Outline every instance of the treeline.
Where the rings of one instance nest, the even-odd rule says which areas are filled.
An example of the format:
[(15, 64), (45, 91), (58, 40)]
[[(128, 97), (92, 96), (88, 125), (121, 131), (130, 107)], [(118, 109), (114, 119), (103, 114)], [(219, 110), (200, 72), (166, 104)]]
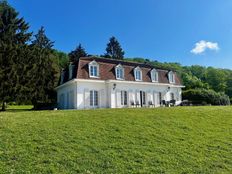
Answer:
[(46, 102), (51, 103), (55, 101), (55, 95), (54, 87), (56, 87), (59, 68), (59, 64), (55, 62), (56, 54), (52, 49), (54, 42), (50, 41), (46, 35), (43, 27), (42, 26), (36, 34), (29, 32), (29, 24), (22, 18), (20, 18), (18, 12), (5, 1), (0, 1), (0, 100), (2, 103), (2, 110), (5, 110), (5, 103), (11, 101), (16, 101), (19, 103), (29, 103), (35, 105), (41, 102)]
[[(206, 97), (203, 101), (203, 97), (199, 98), (198, 100), (189, 96), (196, 94), (194, 95), (199, 94), (199, 90), (201, 92), (201, 96), (206, 96), (209, 94), (208, 93), (212, 94), (212, 90), (216, 92), (218, 94), (214, 96), (220, 95), (218, 96), (223, 97), (225, 101), (221, 102), (223, 105), (227, 104), (226, 105), (230, 103), (227, 96), (229, 96), (230, 100), (232, 99), (232, 70), (228, 69), (224, 69), (211, 67), (206, 67), (198, 65), (186, 66), (182, 66), (181, 64), (177, 63), (166, 63), (168, 62), (163, 63), (156, 61), (151, 61), (150, 59), (138, 58), (126, 58), (128, 59), (126, 60), (139, 62), (154, 65), (155, 67), (172, 70), (176, 71), (178, 73), (182, 80), (182, 82), (185, 87), (183, 90), (188, 92), (184, 93), (184, 99), (187, 99), (191, 101), (193, 100), (199, 104), (202, 104), (199, 102), (216, 105), (214, 104), (219, 103), (220, 103), (220, 101), (215, 101), (215, 99), (210, 100)], [(190, 95), (190, 91), (192, 94)]]

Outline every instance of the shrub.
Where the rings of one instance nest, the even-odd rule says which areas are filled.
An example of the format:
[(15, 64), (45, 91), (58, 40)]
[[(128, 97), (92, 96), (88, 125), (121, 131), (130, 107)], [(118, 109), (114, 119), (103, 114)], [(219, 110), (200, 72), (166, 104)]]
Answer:
[(200, 105), (204, 104), (204, 105), (208, 104), (215, 105), (230, 105), (230, 100), (228, 96), (223, 93), (218, 93), (212, 90), (204, 89), (189, 89), (191, 90), (184, 91), (182, 96), (184, 100), (188, 100), (192, 102), (193, 104)]

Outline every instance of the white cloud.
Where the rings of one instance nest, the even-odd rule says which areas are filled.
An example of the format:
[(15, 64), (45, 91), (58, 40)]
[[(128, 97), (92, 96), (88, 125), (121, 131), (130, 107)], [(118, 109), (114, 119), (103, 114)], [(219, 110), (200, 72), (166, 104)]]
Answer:
[(191, 51), (191, 53), (195, 54), (199, 54), (204, 53), (207, 49), (212, 50), (218, 51), (219, 49), (218, 43), (214, 42), (210, 42), (203, 40), (200, 41), (195, 44), (195, 49), (194, 47)]

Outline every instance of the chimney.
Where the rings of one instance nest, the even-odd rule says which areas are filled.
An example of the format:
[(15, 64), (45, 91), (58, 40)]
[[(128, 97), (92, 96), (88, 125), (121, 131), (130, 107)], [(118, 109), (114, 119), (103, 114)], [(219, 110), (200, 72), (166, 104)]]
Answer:
[(73, 77), (73, 73), (75, 65), (74, 66), (72, 62), (70, 62), (69, 67), (69, 79), (70, 81)]

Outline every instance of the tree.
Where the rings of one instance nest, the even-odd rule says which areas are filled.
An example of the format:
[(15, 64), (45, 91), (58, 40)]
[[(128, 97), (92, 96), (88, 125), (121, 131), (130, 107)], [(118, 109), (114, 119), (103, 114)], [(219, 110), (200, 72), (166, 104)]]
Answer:
[(185, 90), (192, 89), (209, 89), (209, 88), (208, 84), (204, 83), (199, 79), (195, 76), (187, 73), (182, 73), (181, 78), (185, 86)]
[(53, 50), (53, 52), (54, 60), (58, 62), (56, 62), (58, 65), (60, 70), (66, 68), (68, 65), (69, 60), (69, 56), (65, 53), (61, 51), (55, 50)]
[(79, 44), (76, 49), (72, 51), (68, 54), (69, 56), (69, 61), (72, 62), (79, 61), (77, 60), (81, 57), (86, 57), (87, 55), (86, 51), (85, 50), (82, 46), (83, 45)]
[(225, 92), (226, 88), (227, 88), (226, 81), (226, 76), (223, 70), (218, 69), (210, 67), (208, 67), (207, 70), (206, 75), (206, 79), (205, 79), (206, 81), (212, 89), (213, 89), (217, 92)]
[(20, 76), (17, 69), (20, 62), (23, 57), (25, 52), (24, 48), (26, 47), (26, 42), (28, 42), (30, 38), (32, 33), (28, 32), (29, 25), (25, 22), (23, 18), (19, 18), (17, 12), (5, 1), (0, 1), (0, 83), (0, 100), (2, 103), (2, 110), (5, 111), (5, 103), (11, 100), (15, 100), (17, 93), (17, 87), (20, 86), (19, 83)]
[(54, 91), (55, 83), (55, 74), (57, 73), (53, 65), (54, 60), (52, 60), (52, 53), (53, 49), (52, 49), (54, 42), (50, 41), (50, 39), (46, 36), (45, 31), (43, 27), (41, 27), (38, 32), (38, 33), (34, 35), (34, 39), (35, 38), (30, 46), (32, 51), (32, 58), (30, 62), (30, 67), (32, 68), (30, 71), (31, 82), (30, 80), (28, 84), (30, 91), (31, 89), (30, 96), (33, 105), (35, 106), (39, 103), (48, 103), (53, 102), (54, 97), (55, 93)]
[(65, 53), (64, 52), (53, 49), (51, 56), (51, 59), (53, 63), (53, 66), (55, 70), (55, 72), (58, 72), (55, 75), (55, 81), (54, 83), (55, 85), (58, 84), (62, 70), (68, 67), (69, 63), (69, 56)]
[(207, 70), (205, 67), (198, 65), (193, 65), (189, 67), (188, 68), (188, 69), (192, 74), (193, 75), (200, 79), (200, 80), (204, 80), (205, 81), (206, 80), (206, 76)]
[(115, 37), (111, 37), (109, 40), (109, 44), (108, 42), (106, 49), (105, 57), (107, 57), (115, 59), (122, 59), (124, 58), (124, 54), (125, 54), (120, 44)]

